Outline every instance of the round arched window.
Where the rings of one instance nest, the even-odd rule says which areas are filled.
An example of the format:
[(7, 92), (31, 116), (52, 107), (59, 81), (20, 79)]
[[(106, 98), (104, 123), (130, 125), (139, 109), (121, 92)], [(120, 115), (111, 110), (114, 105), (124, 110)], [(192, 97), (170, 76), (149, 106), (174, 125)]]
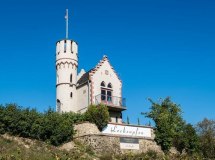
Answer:
[(105, 82), (103, 80), (101, 83), (101, 87), (105, 87)]
[(110, 82), (108, 85), (108, 88), (112, 88), (112, 84)]

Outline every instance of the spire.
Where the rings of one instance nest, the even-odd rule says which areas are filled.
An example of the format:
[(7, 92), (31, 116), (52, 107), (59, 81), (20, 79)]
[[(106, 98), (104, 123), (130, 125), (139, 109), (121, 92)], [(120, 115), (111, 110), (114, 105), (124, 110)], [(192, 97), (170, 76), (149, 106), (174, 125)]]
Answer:
[(66, 39), (68, 39), (68, 19), (69, 21), (68, 13), (68, 9), (66, 9), (66, 13), (65, 17), (66, 23)]

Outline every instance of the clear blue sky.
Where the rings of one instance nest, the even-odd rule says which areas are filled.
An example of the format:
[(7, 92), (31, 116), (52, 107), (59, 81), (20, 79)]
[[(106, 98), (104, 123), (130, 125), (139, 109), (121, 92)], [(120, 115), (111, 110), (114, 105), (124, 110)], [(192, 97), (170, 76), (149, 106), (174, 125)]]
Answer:
[(70, 12), (70, 38), (78, 42), (79, 46), (79, 69), (84, 68), (87, 70), (95, 66), (104, 54), (108, 56), (113, 66), (120, 76), (123, 82), (123, 96), (127, 98), (127, 106), (128, 110), (124, 113), (124, 119), (128, 114), (132, 123), (137, 123), (137, 117), (140, 117), (140, 121), (144, 124), (149, 122), (139, 113), (148, 111), (150, 104), (147, 100), (148, 97), (157, 100), (161, 97), (171, 96), (173, 101), (180, 104), (184, 113), (183, 115), (186, 121), (194, 124), (206, 117), (213, 119), (215, 118), (215, 0), (115, 0), (15, 0), (2, 0), (0, 6), (0, 84), (0, 104), (14, 102), (22, 106), (29, 107), (35, 107), (40, 111), (46, 110), (48, 106), (55, 107), (55, 42), (65, 37), (65, 9), (68, 8)]

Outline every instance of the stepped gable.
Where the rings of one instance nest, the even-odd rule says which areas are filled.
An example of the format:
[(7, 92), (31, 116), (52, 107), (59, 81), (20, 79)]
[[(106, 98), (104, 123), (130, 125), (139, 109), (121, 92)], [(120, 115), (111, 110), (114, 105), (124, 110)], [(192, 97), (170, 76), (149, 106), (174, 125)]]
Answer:
[(89, 70), (89, 71), (82, 75), (82, 76), (78, 81), (77, 83), (79, 86), (86, 83), (89, 79), (90, 81), (90, 76), (94, 74), (102, 65), (105, 61), (107, 61), (111, 67), (111, 68), (117, 76), (121, 83), (121, 80), (116, 72), (110, 63), (110, 62), (107, 56), (104, 55), (102, 60), (100, 60), (100, 61), (94, 68)]

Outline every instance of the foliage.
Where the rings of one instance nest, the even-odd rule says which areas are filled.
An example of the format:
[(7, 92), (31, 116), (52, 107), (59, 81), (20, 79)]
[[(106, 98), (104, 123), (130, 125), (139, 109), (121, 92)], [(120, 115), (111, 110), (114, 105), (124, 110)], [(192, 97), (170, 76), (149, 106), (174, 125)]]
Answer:
[(127, 118), (127, 124), (130, 124), (130, 121), (128, 115)]
[(151, 107), (151, 111), (147, 113), (143, 113), (145, 116), (154, 120), (156, 126), (155, 133), (156, 137), (155, 138), (156, 142), (160, 145), (163, 151), (166, 152), (172, 147), (172, 144), (174, 137), (178, 136), (178, 135), (182, 129), (184, 122), (181, 116), (181, 110), (179, 105), (172, 103), (169, 97), (168, 97), (165, 99), (160, 103), (156, 103), (150, 99), (148, 100), (150, 101), (152, 105)]
[(199, 138), (196, 132), (196, 131), (191, 124), (186, 124), (181, 115), (182, 111), (181, 112), (180, 106), (172, 102), (169, 97), (167, 97), (160, 103), (156, 103), (150, 99), (149, 99), (152, 105), (151, 107), (151, 111), (147, 113), (142, 113), (153, 120), (154, 120), (156, 126), (155, 131), (155, 139), (156, 141), (161, 147), (164, 152), (168, 152), (169, 151), (171, 147), (175, 147), (180, 153), (185, 152), (189, 154), (190, 155), (194, 155), (194, 154), (199, 152)]
[(5, 106), (0, 105), (0, 134), (8, 133), (12, 135), (17, 135), (23, 137), (38, 139), (57, 146), (72, 139), (74, 132), (73, 128), (73, 124), (80, 121), (84, 121), (84, 116), (80, 114), (70, 113), (66, 113), (60, 114), (50, 109), (46, 112), (44, 113), (40, 113), (38, 112), (34, 109), (28, 109), (30, 108), (23, 109), (15, 104), (8, 104)]
[(215, 122), (214, 120), (210, 120), (205, 118), (205, 119), (197, 124), (197, 132), (199, 136), (200, 140), (200, 148), (202, 153), (205, 158), (214, 159), (215, 159)]
[(178, 133), (178, 135), (174, 137), (173, 142), (174, 148), (175, 146), (177, 150), (181, 153), (184, 151), (189, 154), (191, 154), (195, 153), (199, 151), (199, 138), (196, 132), (196, 131), (191, 124), (184, 124), (182, 129), (180, 133), (179, 135)]
[(85, 120), (86, 120), (92, 123), (95, 123), (100, 131), (106, 126), (109, 121), (110, 118), (107, 106), (106, 106), (102, 104), (98, 104), (100, 105), (95, 106), (97, 105), (90, 105), (85, 113)]

